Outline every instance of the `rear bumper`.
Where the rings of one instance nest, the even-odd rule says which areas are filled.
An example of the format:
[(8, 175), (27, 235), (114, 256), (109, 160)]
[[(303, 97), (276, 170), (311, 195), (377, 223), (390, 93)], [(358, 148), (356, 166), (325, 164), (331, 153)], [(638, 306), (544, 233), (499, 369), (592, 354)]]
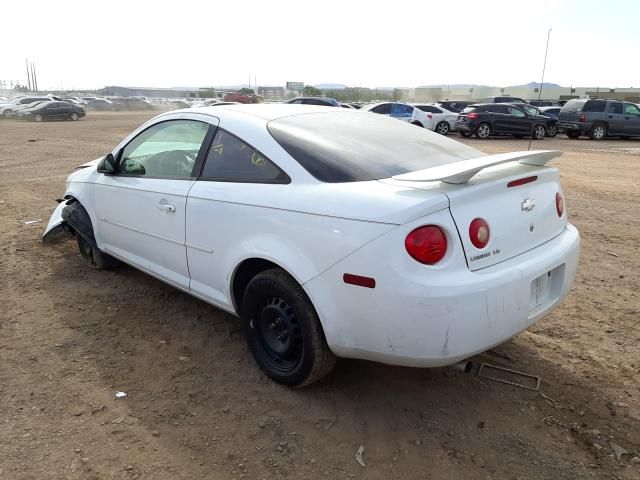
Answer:
[(568, 122), (566, 121), (557, 121), (556, 125), (559, 131), (580, 131), (586, 133), (591, 127), (591, 123)]
[(454, 129), (458, 131), (470, 132), (474, 132), (475, 130), (476, 125), (474, 123), (460, 122), (455, 122), (454, 125)]
[[(579, 232), (569, 224), (560, 235), (532, 250), (496, 265), (472, 272), (463, 268), (447, 269), (426, 274), (403, 271), (389, 255), (389, 244), (382, 248), (368, 246), (305, 285), (322, 321), (329, 346), (337, 356), (365, 359), (390, 364), (418, 367), (433, 367), (450, 365), (500, 344), (524, 330), (557, 307), (567, 295), (574, 281), (578, 262), (580, 242)], [(378, 284), (372, 289), (343, 284), (342, 275), (346, 272), (373, 276)], [(545, 295), (540, 284), (546, 282), (548, 286)], [(372, 265), (383, 267), (366, 270)], [(540, 298), (533, 294), (542, 291)]]

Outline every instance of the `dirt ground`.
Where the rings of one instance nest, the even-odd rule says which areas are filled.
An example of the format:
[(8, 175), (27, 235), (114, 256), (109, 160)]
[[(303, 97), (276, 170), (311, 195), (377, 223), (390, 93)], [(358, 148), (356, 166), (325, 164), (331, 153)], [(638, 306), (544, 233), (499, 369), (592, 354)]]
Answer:
[[(127, 266), (110, 273), (85, 269), (73, 240), (46, 247), (39, 238), (63, 190), (66, 176), (79, 164), (103, 155), (149, 115), (130, 113), (92, 114), (78, 122), (0, 122), (0, 479), (387, 479), (640, 479), (640, 249), (640, 141), (544, 139), (533, 147), (564, 150), (565, 154), (551, 163), (561, 169), (570, 220), (580, 229), (583, 239), (581, 261), (574, 291), (559, 309), (511, 341), (474, 359), (538, 375), (543, 379), (538, 393), (447, 369), (410, 369), (342, 359), (330, 377), (307, 389), (292, 391), (266, 380), (254, 364), (235, 318)], [(527, 149), (526, 140), (500, 139), (485, 141), (464, 140), (488, 153)], [(364, 448), (364, 468), (354, 458), (360, 445)], [(628, 451), (617, 458), (614, 451), (618, 446)], [(117, 390), (129, 394), (116, 399)]]

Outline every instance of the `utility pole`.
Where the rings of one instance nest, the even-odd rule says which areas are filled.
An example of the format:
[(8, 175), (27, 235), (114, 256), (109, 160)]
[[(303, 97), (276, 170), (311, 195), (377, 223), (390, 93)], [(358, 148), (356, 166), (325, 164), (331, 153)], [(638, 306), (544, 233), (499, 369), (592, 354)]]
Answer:
[(28, 59), (25, 59), (26, 64), (27, 76), (27, 87), (30, 92), (32, 90), (31, 85), (31, 80), (30, 76)]

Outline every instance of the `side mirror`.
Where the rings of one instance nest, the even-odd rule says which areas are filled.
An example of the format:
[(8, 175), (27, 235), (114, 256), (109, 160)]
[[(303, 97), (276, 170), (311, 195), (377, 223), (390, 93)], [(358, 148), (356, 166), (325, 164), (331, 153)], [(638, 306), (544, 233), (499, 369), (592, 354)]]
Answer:
[(97, 167), (97, 172), (109, 175), (110, 174), (114, 174), (116, 169), (115, 160), (112, 154), (110, 153), (102, 158)]

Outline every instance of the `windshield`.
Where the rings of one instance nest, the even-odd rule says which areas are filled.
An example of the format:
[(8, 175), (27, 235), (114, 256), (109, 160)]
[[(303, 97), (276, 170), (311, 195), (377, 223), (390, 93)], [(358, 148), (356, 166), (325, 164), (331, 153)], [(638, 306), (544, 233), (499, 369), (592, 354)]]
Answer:
[(339, 111), (294, 115), (274, 120), (268, 123), (268, 130), (277, 142), (314, 177), (321, 181), (331, 183), (375, 180), (482, 156), (481, 152), (456, 141), (446, 138), (422, 128), (384, 116), (354, 111), (338, 110)]

